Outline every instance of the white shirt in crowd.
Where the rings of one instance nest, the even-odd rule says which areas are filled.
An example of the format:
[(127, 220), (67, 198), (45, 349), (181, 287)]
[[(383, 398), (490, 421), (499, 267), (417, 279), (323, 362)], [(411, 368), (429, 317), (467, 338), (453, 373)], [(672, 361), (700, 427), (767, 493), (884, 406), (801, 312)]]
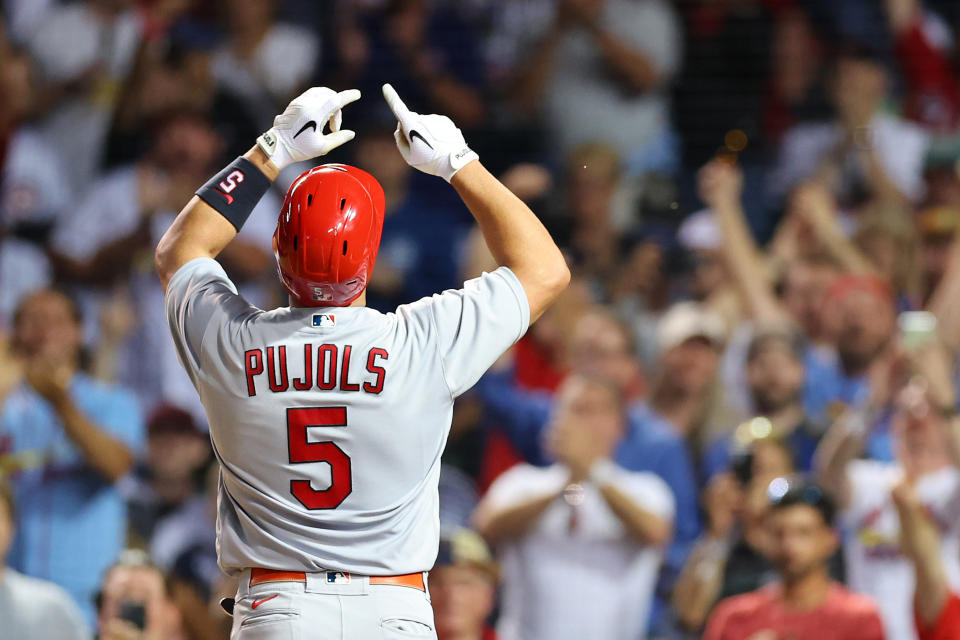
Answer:
[[(850, 505), (842, 516), (846, 537), (844, 547), (847, 583), (852, 590), (872, 596), (876, 600), (885, 627), (886, 637), (896, 640), (910, 640), (916, 637), (913, 614), (914, 572), (912, 564), (899, 550), (900, 527), (897, 511), (889, 492), (902, 479), (903, 469), (899, 464), (857, 459), (849, 464), (848, 471), (851, 492)], [(948, 580), (954, 589), (960, 588), (960, 470), (950, 467), (918, 477), (916, 485), (917, 497), (925, 504), (941, 535), (941, 553)]]
[[(871, 146), (887, 176), (898, 189), (909, 198), (916, 200), (923, 196), (924, 184), (922, 175), (924, 160), (929, 141), (928, 135), (918, 126), (889, 114), (879, 113), (873, 117), (858, 143)], [(802, 181), (813, 177), (825, 159), (839, 143), (845, 134), (839, 124), (830, 122), (798, 125), (788, 132), (781, 147), (778, 163), (771, 177), (771, 188), (775, 195), (783, 195)]]
[(265, 129), (270, 127), (279, 104), (286, 102), (307, 85), (319, 60), (320, 44), (316, 34), (300, 26), (278, 23), (270, 29), (248, 59), (238, 59), (227, 41), (214, 53), (211, 69), (220, 87), (244, 100), (260, 126)]
[(61, 177), (66, 179), (72, 192), (79, 193), (92, 181), (98, 168), (114, 107), (123, 82), (132, 65), (143, 26), (137, 12), (131, 8), (111, 21), (104, 21), (86, 3), (78, 2), (50, 9), (34, 32), (28, 48), (45, 80), (56, 83), (74, 82), (96, 67), (104, 72), (97, 85), (87, 92), (63, 101), (42, 120), (40, 128), (47, 141), (59, 151), (65, 170)]
[[(70, 194), (63, 180), (58, 156), (34, 129), (22, 126), (11, 137), (0, 179), (0, 226), (13, 228), (21, 224), (44, 224), (54, 222), (70, 201)], [(0, 329), (9, 328), (14, 310), (21, 299), (27, 294), (50, 283), (51, 271), (49, 261), (41, 246), (17, 238), (7, 237), (0, 240)]]
[[(545, 111), (561, 153), (565, 154), (581, 143), (600, 141), (613, 145), (628, 160), (638, 149), (650, 144), (669, 127), (669, 81), (678, 69), (682, 53), (681, 26), (672, 3), (661, 0), (610, 0), (604, 4), (599, 20), (603, 28), (650, 59), (662, 77), (660, 86), (639, 94), (625, 90), (614, 80), (592, 37), (582, 29), (574, 29), (565, 34), (560, 44), (552, 75), (546, 90)], [(523, 0), (518, 2), (497, 3), (495, 25), (486, 47), (486, 56), (494, 77), (503, 76), (529, 56), (553, 21), (558, 3), (541, 0)]]
[[(520, 538), (500, 545), (500, 557), (503, 579), (503, 611), (497, 628), (502, 640), (554, 640), (594, 638), (609, 640), (635, 640), (645, 637), (649, 614), (663, 553), (661, 548), (646, 546), (629, 536), (625, 527), (609, 507), (597, 488), (585, 482), (580, 505), (573, 506), (560, 496), (549, 506), (529, 532)], [(569, 471), (562, 464), (543, 468), (520, 464), (505, 472), (491, 487), (485, 499), (492, 508), (499, 510), (559, 491), (568, 483)], [(674, 498), (668, 486), (655, 474), (630, 472), (618, 468), (613, 483), (643, 509), (672, 522), (674, 516)]]
[[(191, 382), (179, 363), (166, 321), (163, 291), (153, 266), (152, 252), (147, 251), (141, 260), (136, 260), (129, 281), (129, 288), (138, 324), (120, 355), (117, 378), (139, 393), (148, 408), (159, 402), (170, 403), (189, 411), (204, 425), (205, 413)], [(137, 227), (143, 214), (139, 199), (138, 170), (134, 165), (112, 171), (94, 184), (71, 216), (55, 229), (51, 243), (54, 250), (75, 260), (88, 261), (106, 246), (132, 233)], [(281, 203), (278, 196), (271, 191), (263, 197), (238, 236), (272, 253), (272, 237)], [(78, 296), (84, 317), (86, 342), (93, 344), (98, 340), (98, 320), (101, 306), (107, 302), (111, 292), (91, 287), (81, 287)], [(153, 247), (175, 218), (176, 211), (169, 210), (154, 214), (150, 222)], [(262, 286), (243, 287), (243, 293), (253, 304), (266, 305), (270, 292)]]
[(68, 594), (60, 587), (52, 583), (23, 575), (8, 568), (1, 568), (0, 573), (0, 637), (36, 640), (88, 640), (91, 635), (81, 612)]
[(27, 42), (34, 32), (42, 23), (50, 9), (55, 6), (56, 0), (3, 0), (2, 6), (4, 11), (7, 32), (12, 41), (19, 43)]

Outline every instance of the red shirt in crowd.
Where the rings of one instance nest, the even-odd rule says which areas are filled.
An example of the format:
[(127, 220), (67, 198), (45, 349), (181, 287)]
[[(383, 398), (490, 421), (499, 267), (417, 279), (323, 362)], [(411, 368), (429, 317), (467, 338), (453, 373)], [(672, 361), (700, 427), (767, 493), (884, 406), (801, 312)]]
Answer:
[(785, 606), (780, 596), (781, 590), (779, 585), (771, 585), (749, 593), (725, 599), (719, 603), (708, 621), (704, 640), (746, 640), (763, 631), (759, 637), (782, 640), (884, 640), (882, 622), (872, 601), (865, 597), (852, 593), (838, 584), (833, 584), (824, 603), (814, 610), (800, 612), (791, 610)]
[(917, 615), (915, 621), (919, 640), (960, 640), (960, 597), (951, 593), (945, 605), (934, 625), (928, 627), (922, 623)]

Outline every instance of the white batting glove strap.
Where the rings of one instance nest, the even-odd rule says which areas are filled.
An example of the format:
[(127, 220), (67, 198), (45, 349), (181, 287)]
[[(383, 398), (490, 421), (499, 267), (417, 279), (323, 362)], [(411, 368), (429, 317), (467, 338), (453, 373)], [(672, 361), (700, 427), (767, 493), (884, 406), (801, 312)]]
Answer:
[[(271, 162), (280, 170), (293, 163), (324, 155), (333, 149), (353, 139), (355, 131), (341, 129), (343, 107), (359, 99), (361, 94), (358, 90), (346, 90), (338, 93), (324, 87), (313, 87), (293, 100), (282, 114), (275, 117), (273, 127), (258, 137), (257, 143), (268, 156)], [(323, 132), (329, 125), (329, 133)]]
[(448, 117), (440, 115), (423, 115), (410, 111), (399, 97), (391, 85), (387, 84), (383, 86), (383, 95), (398, 121), (398, 126), (394, 136), (401, 155), (409, 165), (425, 173), (441, 177), (449, 182), (459, 169), (474, 160), (478, 159), (478, 155), (468, 147), (462, 133)]

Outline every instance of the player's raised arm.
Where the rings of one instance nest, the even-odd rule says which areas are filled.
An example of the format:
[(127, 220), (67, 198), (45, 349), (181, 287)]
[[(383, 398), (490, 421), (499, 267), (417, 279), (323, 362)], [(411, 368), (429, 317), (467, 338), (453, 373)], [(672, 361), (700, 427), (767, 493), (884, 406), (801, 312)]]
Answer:
[(213, 258), (231, 241), (280, 171), (289, 164), (321, 156), (352, 139), (355, 134), (350, 130), (341, 130), (342, 107), (360, 98), (360, 91), (349, 90), (338, 93), (326, 88), (313, 87), (294, 99), (283, 113), (276, 117), (272, 128), (260, 136), (252, 148), (225, 168), (199, 189), (161, 239), (155, 253), (155, 262), (164, 290), (172, 277), (181, 266), (193, 259), (202, 257)]
[(544, 227), (530, 209), (482, 166), (476, 153), (469, 149), (460, 131), (448, 117), (437, 115), (423, 115), (410, 111), (390, 85), (384, 85), (383, 94), (399, 122), (395, 137), (399, 150), (408, 164), (423, 172), (444, 178), (455, 188), (477, 221), (492, 254), (499, 264), (510, 268), (523, 286), (529, 302), (531, 323), (535, 320), (567, 285), (570, 274), (562, 254)]

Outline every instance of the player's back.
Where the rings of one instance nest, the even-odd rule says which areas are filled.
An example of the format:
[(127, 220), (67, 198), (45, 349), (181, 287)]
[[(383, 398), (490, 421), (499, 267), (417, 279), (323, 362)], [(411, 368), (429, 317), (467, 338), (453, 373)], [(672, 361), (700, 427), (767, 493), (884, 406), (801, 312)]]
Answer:
[(329, 308), (285, 308), (263, 313), (241, 299), (216, 262), (199, 258), (180, 268), (168, 287), (168, 317), (179, 352), (206, 408), (215, 452), (222, 465), (218, 527), (221, 566), (229, 570), (256, 567), (308, 570), (332, 569), (372, 575), (408, 573), (428, 569), (434, 561), (438, 531), (437, 481), (440, 461), (451, 419), (453, 399), (472, 385), (488, 366), (526, 330), (529, 314), (523, 290), (513, 274), (504, 268), (470, 282), (467, 289), (427, 298), (386, 315), (363, 307)]

